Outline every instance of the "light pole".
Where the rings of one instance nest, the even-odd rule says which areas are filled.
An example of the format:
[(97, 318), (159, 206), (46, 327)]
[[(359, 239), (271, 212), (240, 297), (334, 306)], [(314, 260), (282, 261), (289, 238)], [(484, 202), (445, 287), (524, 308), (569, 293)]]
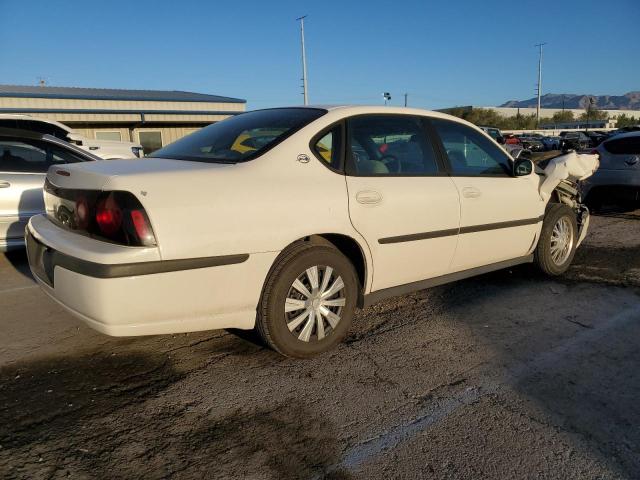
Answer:
[(595, 100), (594, 97), (590, 97), (588, 98), (587, 111), (587, 116), (586, 131), (588, 132), (589, 130), (590, 114), (592, 106), (595, 104)]
[(307, 79), (306, 56), (305, 48), (304, 27), (304, 19), (308, 16), (306, 15), (303, 16), (296, 19), (296, 20), (300, 21), (301, 33), (301, 48), (302, 60), (303, 78), (302, 76), (303, 84), (303, 91), (304, 105), (308, 105), (308, 94)]
[(391, 96), (389, 92), (384, 92), (383, 95), (384, 101), (384, 105), (386, 106), (388, 101), (392, 100), (391, 99)]
[(538, 76), (537, 93), (537, 100), (536, 121), (536, 127), (539, 128), (540, 114), (541, 102), (541, 98), (542, 66), (542, 47), (547, 44), (545, 43), (536, 44), (535, 46), (539, 48)]

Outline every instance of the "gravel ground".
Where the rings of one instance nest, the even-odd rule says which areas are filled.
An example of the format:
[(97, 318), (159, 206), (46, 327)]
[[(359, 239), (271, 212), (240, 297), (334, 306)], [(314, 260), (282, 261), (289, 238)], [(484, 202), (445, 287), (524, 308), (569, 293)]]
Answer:
[(288, 360), (256, 344), (251, 337), (222, 331), (116, 340), (93, 332), (69, 316), (33, 286), (22, 254), (0, 258), (0, 452), (0, 478), (240, 478), (263, 479), (306, 478), (360, 479), (381, 478), (527, 478), (587, 479), (640, 478), (640, 375), (640, 216), (640, 212), (610, 213), (593, 218), (591, 232), (566, 277), (548, 280), (526, 265), (393, 299), (359, 312), (348, 340), (333, 352), (309, 361)]

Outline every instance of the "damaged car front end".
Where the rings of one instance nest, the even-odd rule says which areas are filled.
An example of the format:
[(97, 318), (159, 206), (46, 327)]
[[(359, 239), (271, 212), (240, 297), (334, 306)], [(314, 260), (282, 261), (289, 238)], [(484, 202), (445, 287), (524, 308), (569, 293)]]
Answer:
[(548, 160), (544, 166), (537, 169), (540, 176), (540, 185), (539, 190), (541, 198), (548, 205), (552, 203), (558, 203), (567, 205), (575, 212), (578, 226), (578, 232), (577, 247), (581, 244), (587, 234), (590, 218), (589, 210), (582, 200), (581, 189), (581, 182), (593, 175), (600, 165), (598, 154), (579, 154), (574, 151), (566, 153)]

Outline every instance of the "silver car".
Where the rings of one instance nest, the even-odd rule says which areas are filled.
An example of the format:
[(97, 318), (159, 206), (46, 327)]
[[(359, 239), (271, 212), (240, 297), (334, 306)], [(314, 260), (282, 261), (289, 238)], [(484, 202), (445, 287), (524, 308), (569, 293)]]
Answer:
[(592, 208), (598, 208), (606, 204), (620, 204), (631, 207), (637, 206), (640, 202), (640, 132), (632, 132), (618, 135), (603, 142), (595, 150), (600, 154), (600, 168), (583, 185), (583, 197)]
[(0, 128), (0, 252), (24, 247), (24, 229), (30, 217), (44, 211), (43, 195), (42, 190), (47, 170), (52, 166), (100, 159), (68, 143), (49, 135), (20, 130)]

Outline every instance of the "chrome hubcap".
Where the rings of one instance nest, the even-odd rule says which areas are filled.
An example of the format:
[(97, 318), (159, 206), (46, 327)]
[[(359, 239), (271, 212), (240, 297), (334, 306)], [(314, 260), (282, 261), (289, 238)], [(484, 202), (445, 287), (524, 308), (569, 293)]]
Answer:
[(300, 340), (306, 342), (322, 340), (334, 331), (341, 319), (342, 312), (346, 302), (344, 283), (341, 277), (335, 274), (334, 270), (328, 266), (313, 266), (304, 271), (292, 284), (286, 297), (284, 309), (288, 330)]
[(556, 265), (562, 265), (568, 258), (572, 250), (574, 239), (572, 223), (565, 217), (561, 217), (557, 222), (552, 231), (550, 250), (552, 259)]

